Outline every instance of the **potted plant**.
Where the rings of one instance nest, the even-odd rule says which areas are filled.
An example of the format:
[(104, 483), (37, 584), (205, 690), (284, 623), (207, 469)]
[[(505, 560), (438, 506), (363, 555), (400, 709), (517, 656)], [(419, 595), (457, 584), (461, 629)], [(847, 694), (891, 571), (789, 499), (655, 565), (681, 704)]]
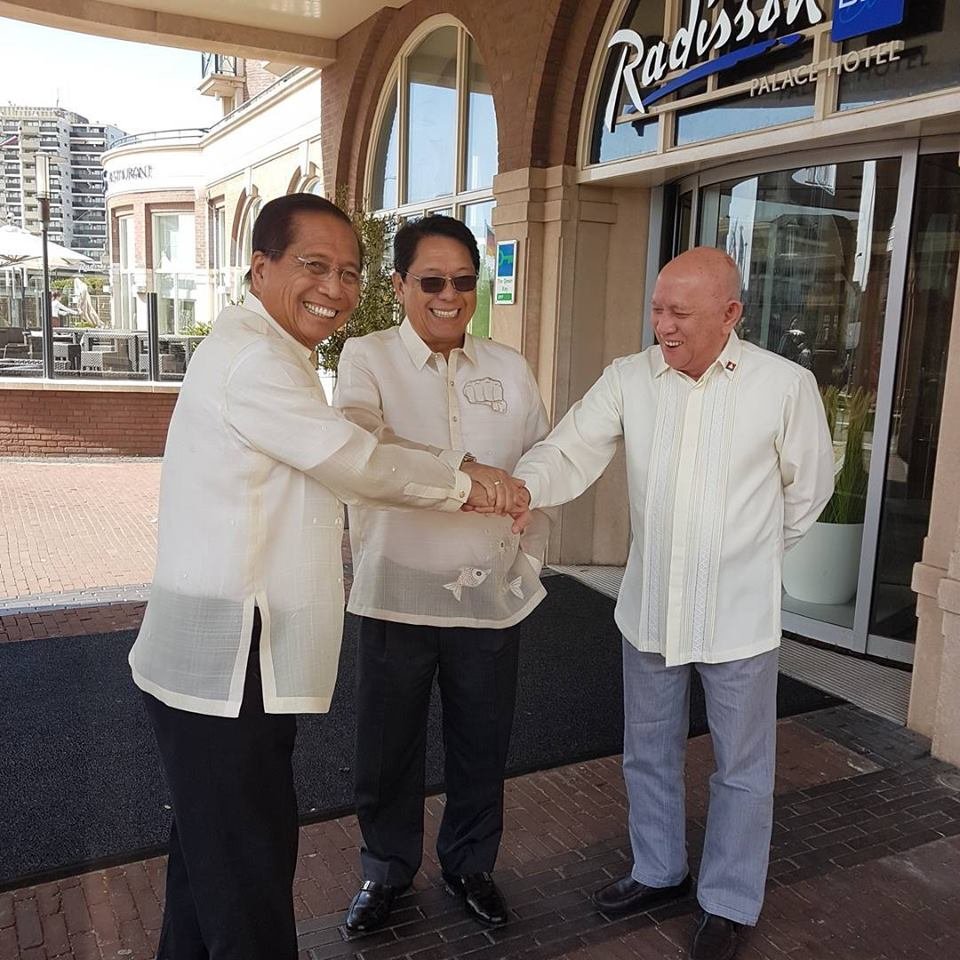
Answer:
[(350, 209), (341, 190), (336, 197), (336, 204), (348, 213), (363, 243), (365, 263), (363, 273), (363, 282), (358, 304), (347, 323), (318, 345), (317, 351), (320, 368), (335, 372), (344, 343), (348, 338), (361, 336), (396, 325), (400, 318), (391, 282), (392, 266), (392, 240), (398, 226), (397, 218), (391, 215), (376, 217), (358, 205)]
[(874, 394), (861, 388), (850, 395), (843, 395), (832, 385), (821, 392), (831, 436), (836, 436), (835, 428), (842, 415), (846, 418), (846, 435), (843, 445), (843, 457), (835, 474), (835, 490), (814, 526), (785, 557), (783, 567), (783, 586), (789, 596), (805, 602), (840, 605), (848, 603), (856, 594), (869, 473), (864, 464), (864, 435), (871, 416)]

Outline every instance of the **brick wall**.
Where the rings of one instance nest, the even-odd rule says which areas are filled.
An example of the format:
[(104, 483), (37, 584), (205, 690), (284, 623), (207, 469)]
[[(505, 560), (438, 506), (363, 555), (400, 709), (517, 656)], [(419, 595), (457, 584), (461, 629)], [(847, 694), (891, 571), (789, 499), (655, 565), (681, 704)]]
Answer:
[(45, 389), (18, 389), (0, 389), (0, 456), (32, 457), (84, 455), (162, 457), (170, 417), (178, 394), (174, 392), (92, 391)]

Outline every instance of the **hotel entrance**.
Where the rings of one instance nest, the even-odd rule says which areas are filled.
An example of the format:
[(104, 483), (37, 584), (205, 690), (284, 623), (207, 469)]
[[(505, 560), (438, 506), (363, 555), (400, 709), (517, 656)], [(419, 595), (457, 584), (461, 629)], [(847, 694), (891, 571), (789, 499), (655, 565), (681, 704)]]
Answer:
[(916, 631), (916, 598), (910, 583), (928, 529), (960, 244), (960, 173), (956, 143), (911, 143), (833, 152), (827, 164), (822, 151), (722, 168), (677, 183), (672, 253), (700, 243), (724, 248), (742, 271), (744, 312), (740, 336), (811, 370), (817, 378), (834, 438), (837, 492), (811, 533), (785, 560), (782, 622), (786, 630), (855, 651), (912, 663)]

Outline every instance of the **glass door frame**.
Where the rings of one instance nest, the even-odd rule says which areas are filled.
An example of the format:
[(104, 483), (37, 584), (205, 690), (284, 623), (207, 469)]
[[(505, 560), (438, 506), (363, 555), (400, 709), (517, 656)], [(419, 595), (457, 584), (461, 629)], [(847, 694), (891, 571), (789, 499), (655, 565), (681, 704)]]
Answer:
[[(859, 653), (912, 664), (916, 645), (869, 632), (879, 538), (880, 518), (886, 482), (894, 391), (917, 179), (918, 156), (929, 153), (960, 152), (960, 137), (949, 135), (832, 148), (829, 153), (830, 165), (893, 158), (900, 159), (898, 191), (892, 230), (891, 262), (888, 283), (869, 473), (869, 480), (853, 627), (829, 623), (784, 610), (782, 616), (783, 630)], [(680, 237), (664, 237), (664, 230), (674, 230), (675, 216), (662, 207), (667, 197), (675, 195), (675, 206), (686, 193), (691, 192), (690, 235), (685, 238), (690, 247), (700, 242), (700, 211), (702, 190), (716, 183), (772, 172), (824, 164), (824, 148), (747, 161), (734, 162), (695, 174), (676, 182), (667, 194), (662, 187), (655, 190), (654, 207), (665, 214), (651, 220), (647, 264), (663, 265), (663, 243), (675, 250)], [(649, 301), (645, 308), (643, 346), (654, 343)]]

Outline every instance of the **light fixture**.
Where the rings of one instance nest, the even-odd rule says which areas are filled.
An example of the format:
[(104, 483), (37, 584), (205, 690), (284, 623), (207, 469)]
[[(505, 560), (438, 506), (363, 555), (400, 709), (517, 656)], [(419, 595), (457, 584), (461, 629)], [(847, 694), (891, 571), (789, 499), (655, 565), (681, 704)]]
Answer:
[(49, 199), (50, 195), (50, 159), (49, 155), (37, 152), (35, 159), (37, 184), (36, 189), (37, 199)]

